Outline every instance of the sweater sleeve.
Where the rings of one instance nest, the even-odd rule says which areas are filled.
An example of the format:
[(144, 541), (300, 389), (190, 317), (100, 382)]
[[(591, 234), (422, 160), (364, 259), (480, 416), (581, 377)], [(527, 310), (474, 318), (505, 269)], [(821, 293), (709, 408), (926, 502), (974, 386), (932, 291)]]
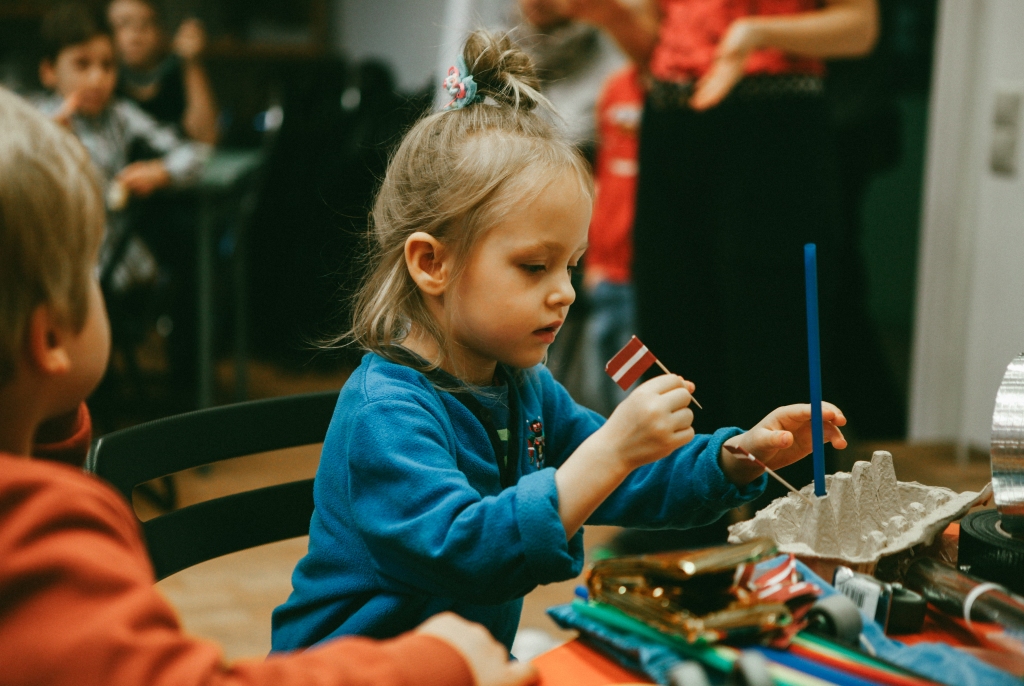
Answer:
[(729, 481), (722, 471), (718, 460), (722, 443), (743, 431), (737, 428), (723, 428), (712, 434), (697, 434), (691, 442), (664, 458), (636, 469), (589, 518), (588, 524), (612, 524), (642, 528), (684, 528), (706, 524), (717, 520), (729, 510), (758, 497), (766, 488), (767, 476), (763, 475), (741, 488)]
[[(586, 524), (597, 525), (605, 524), (643, 528), (684, 528), (714, 522), (730, 509), (756, 498), (764, 491), (768, 478), (764, 475), (742, 488), (731, 483), (722, 471), (718, 459), (722, 444), (731, 437), (743, 432), (737, 428), (723, 428), (712, 434), (697, 434), (691, 442), (664, 458), (634, 470), (588, 519)], [(550, 414), (559, 434), (553, 443), (557, 465), (561, 465), (579, 446), (584, 440), (600, 428), (605, 420), (599, 415), (579, 405), (546, 369), (539, 369), (546, 411)]]
[(331, 471), (347, 467), (347, 490), (352, 518), (377, 566), (383, 582), (397, 592), (413, 592), (456, 597), (478, 604), (498, 603), (523, 596), (537, 585), (574, 577), (582, 570), (583, 552), (580, 536), (567, 543), (560, 517), (553, 468), (523, 476), (516, 485), (493, 495), (480, 495), (460, 469), (454, 448), (439, 417), (414, 401), (394, 400), (364, 405), (351, 420), (347, 447), (335, 466), (321, 466), (318, 477), (328, 494), (344, 481), (331, 479)]
[(471, 685), (474, 681), (465, 660), (448, 644), (433, 637), (409, 634), (387, 642), (345, 638), (299, 654), (226, 664), (217, 646), (184, 635), (174, 612), (154, 587), (151, 568), (134, 520), (121, 500), (110, 490), (73, 469), (39, 463), (29, 468), (59, 470), (61, 479), (0, 479), (0, 639), (0, 661), (5, 685), (101, 686), (106, 684), (169, 686), (313, 685), (317, 686), (443, 684)]
[(163, 155), (163, 161), (174, 186), (188, 186), (198, 181), (212, 152), (211, 146), (202, 143), (184, 139), (170, 126), (163, 125), (135, 104), (127, 100), (119, 100), (116, 107), (125, 124), (129, 138), (142, 140), (155, 151)]

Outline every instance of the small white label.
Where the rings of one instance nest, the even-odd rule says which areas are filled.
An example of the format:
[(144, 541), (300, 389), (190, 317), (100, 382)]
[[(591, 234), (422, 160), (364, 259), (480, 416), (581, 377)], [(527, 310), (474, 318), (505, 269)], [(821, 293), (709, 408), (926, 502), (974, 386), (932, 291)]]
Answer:
[(840, 592), (853, 600), (860, 610), (872, 618), (876, 616), (881, 590), (877, 585), (863, 579), (853, 577), (837, 583), (835, 587)]

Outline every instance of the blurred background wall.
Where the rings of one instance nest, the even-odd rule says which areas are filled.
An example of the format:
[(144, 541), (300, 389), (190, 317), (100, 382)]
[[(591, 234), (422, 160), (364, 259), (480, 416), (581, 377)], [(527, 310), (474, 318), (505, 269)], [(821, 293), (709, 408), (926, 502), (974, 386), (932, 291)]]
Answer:
[(988, 446), (995, 395), (1009, 360), (1024, 350), (1024, 181), (1020, 178), (1021, 148), (1019, 140), (1024, 92), (1024, 4), (1016, 0), (943, 0), (939, 14), (935, 71), (927, 149), (928, 166), (921, 239), (909, 429), (911, 440), (953, 441), (963, 449)]
[[(893, 379), (900, 405), (909, 408), (909, 438), (985, 446), (995, 389), (1009, 356), (1024, 347), (1024, 318), (1020, 304), (1024, 275), (1014, 264), (1024, 252), (1020, 218), (1024, 201), (1019, 172), (993, 171), (991, 160), (997, 93), (1020, 93), (1024, 72), (1024, 2), (1008, 0), (881, 0), (882, 33), (876, 53), (867, 61), (829, 64), (829, 88), (835, 93), (837, 126), (855, 132), (847, 148), (862, 154), (867, 147), (859, 136), (870, 135), (874, 158), (851, 194), (851, 213), (860, 213), (867, 311), (881, 343), (885, 373)], [(317, 336), (338, 331), (345, 319), (344, 296), (359, 273), (362, 235), (372, 195), (389, 153), (407, 126), (432, 105), (440, 76), (467, 30), (480, 25), (507, 27), (515, 24), (514, 0), (211, 0), (168, 0), (163, 4), (168, 25), (194, 15), (204, 20), (211, 38), (206, 60), (220, 107), (223, 148), (266, 148), (267, 165), (248, 232), (250, 339), (254, 355), (289, 368), (349, 365), (353, 359), (319, 355), (310, 344)], [(38, 22), (51, 3), (44, 0), (6, 0), (0, 4), (0, 82), (23, 93), (37, 89)], [(265, 118), (270, 110), (284, 119)]]
[(379, 0), (375, 2), (362, 2), (354, 0), (333, 0), (332, 5), (335, 17), (333, 47), (340, 53), (354, 60), (374, 58), (386, 61), (394, 71), (398, 88), (407, 91), (419, 90), (432, 80), (438, 58), (445, 16), (446, 0)]

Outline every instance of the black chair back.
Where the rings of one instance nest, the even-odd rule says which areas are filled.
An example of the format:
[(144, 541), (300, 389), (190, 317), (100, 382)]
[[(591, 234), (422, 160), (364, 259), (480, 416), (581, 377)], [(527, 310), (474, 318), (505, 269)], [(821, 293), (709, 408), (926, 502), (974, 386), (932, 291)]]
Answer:
[[(132, 503), (132, 491), (139, 484), (184, 470), (242, 456), (323, 442), (339, 393), (331, 391), (247, 402), (211, 408), (157, 420), (102, 436), (93, 443), (85, 468), (108, 481)], [(203, 561), (248, 548), (307, 534), (313, 509), (312, 478), (220, 497), (178, 509), (141, 523), (158, 580)]]

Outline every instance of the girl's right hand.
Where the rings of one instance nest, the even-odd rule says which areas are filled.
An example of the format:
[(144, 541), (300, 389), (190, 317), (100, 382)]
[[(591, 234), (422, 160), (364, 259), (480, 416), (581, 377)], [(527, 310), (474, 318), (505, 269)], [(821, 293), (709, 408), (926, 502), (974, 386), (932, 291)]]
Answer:
[(666, 374), (654, 378), (640, 385), (618, 405), (608, 420), (597, 433), (601, 433), (601, 440), (613, 449), (612, 453), (628, 471), (662, 458), (691, 441), (695, 434), (692, 427), (693, 413), (689, 406), (695, 386), (678, 375)]
[(464, 657), (474, 677), (477, 686), (526, 686), (536, 683), (538, 678), (536, 671), (530, 664), (509, 660), (507, 651), (504, 646), (497, 642), (483, 626), (466, 620), (450, 611), (434, 616), (427, 620), (416, 629), (417, 633), (431, 635), (444, 641), (453, 647)]

